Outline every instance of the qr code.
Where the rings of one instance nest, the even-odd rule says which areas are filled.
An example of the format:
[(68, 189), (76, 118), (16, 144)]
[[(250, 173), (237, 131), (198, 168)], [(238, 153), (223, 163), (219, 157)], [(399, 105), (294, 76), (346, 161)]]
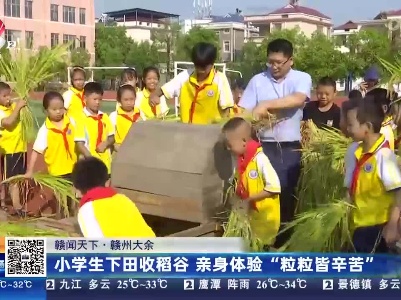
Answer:
[(6, 240), (5, 277), (46, 277), (46, 262), (45, 239), (41, 238), (7, 238)]

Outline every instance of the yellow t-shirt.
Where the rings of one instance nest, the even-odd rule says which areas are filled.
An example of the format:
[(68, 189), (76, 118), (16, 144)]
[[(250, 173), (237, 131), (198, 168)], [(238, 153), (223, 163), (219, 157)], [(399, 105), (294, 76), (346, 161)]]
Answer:
[[(10, 129), (0, 127), (0, 150), (2, 154), (10, 154), (27, 152), (27, 142), (23, 140), (22, 133), (22, 126), (21, 122), (19, 118), (15, 125)], [(0, 105), (0, 125), (3, 119), (9, 117), (12, 113), (15, 108), (15, 103), (13, 103), (8, 107)]]
[(84, 96), (83, 95), (83, 91), (80, 91), (74, 88), (75, 87), (71, 87), (63, 94), (64, 102), (64, 106), (67, 112), (68, 116), (70, 116), (77, 120), (83, 117), (82, 113), (85, 106)]
[(384, 224), (389, 220), (390, 212), (395, 202), (395, 197), (394, 190), (401, 188), (401, 173), (397, 161), (396, 156), (390, 148), (385, 146), (386, 141), (383, 134), (367, 153), (363, 153), (362, 145), (358, 143), (351, 144), (347, 151), (345, 159), (345, 174), (344, 185), (347, 188), (356, 208), (353, 213), (353, 223), (356, 228)]
[(123, 141), (128, 133), (130, 128), (132, 124), (140, 120), (143, 120), (139, 111), (136, 107), (132, 114), (128, 114), (125, 112), (120, 108), (118, 108), (117, 111), (112, 112), (109, 117), (112, 125), (114, 127), (115, 135), (115, 143), (118, 144), (122, 144)]
[(63, 128), (56, 128), (52, 122), (47, 118), (39, 130), (33, 146), (33, 150), (44, 155), (44, 159), (48, 169), (49, 174), (55, 176), (59, 176), (71, 174), (75, 163), (77, 162), (77, 156), (74, 138), (75, 138), (76, 129), (76, 124), (74, 120), (68, 116), (64, 116), (63, 124)]
[(275, 194), (273, 197), (262, 200), (256, 202), (257, 211), (253, 211), (250, 216), (250, 222), (253, 233), (266, 245), (271, 245), (274, 241), (280, 226), (280, 206), (279, 195), (281, 191), (280, 181), (276, 172), (270, 162), (268, 158), (263, 152), (261, 146), (257, 151), (254, 157), (248, 164), (242, 176), (242, 182), (249, 195), (250, 196), (255, 195), (265, 190)]
[(387, 117), (382, 124), (382, 126), (380, 132), (380, 133), (384, 135), (385, 139), (389, 142), (390, 149), (394, 151), (395, 145), (395, 139), (393, 125), (393, 121), (391, 117)]
[(77, 125), (76, 129), (75, 140), (77, 142), (84, 142), (91, 155), (103, 161), (107, 167), (110, 174), (111, 170), (111, 153), (110, 149), (106, 149), (105, 153), (98, 153), (96, 150), (98, 143), (106, 141), (109, 136), (113, 136), (115, 132), (108, 115), (103, 113), (104, 112), (99, 111), (97, 115), (93, 115), (85, 108), (83, 111), (84, 117), (79, 120), (76, 120)]
[(89, 191), (87, 194), (82, 197), (78, 214), (78, 221), (82, 232), (85, 238), (154, 238), (155, 234), (145, 221), (135, 204), (129, 198), (122, 194), (119, 194), (111, 188), (99, 187)]
[(222, 119), (221, 111), (234, 106), (234, 102), (232, 92), (226, 75), (216, 70), (212, 70), (204, 82), (198, 82), (195, 73), (190, 74), (186, 69), (161, 88), (165, 96), (170, 99), (175, 97), (179, 98), (180, 115), (182, 123), (205, 124), (209, 124)]
[(143, 89), (142, 91), (137, 94), (136, 103), (135, 102), (136, 107), (140, 110), (145, 119), (160, 118), (162, 118), (168, 115), (169, 109), (166, 100), (164, 96), (160, 97), (160, 104), (157, 105), (153, 107), (149, 104), (150, 93), (147, 89)]

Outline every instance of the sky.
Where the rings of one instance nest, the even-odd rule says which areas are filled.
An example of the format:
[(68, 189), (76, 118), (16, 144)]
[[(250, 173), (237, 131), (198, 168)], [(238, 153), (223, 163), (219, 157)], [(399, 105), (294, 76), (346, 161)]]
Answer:
[[(339, 25), (349, 20), (366, 20), (374, 18), (379, 12), (389, 10), (397, 10), (401, 9), (401, 0), (387, 0), (383, 1), (373, 0), (301, 0), (300, 5), (311, 7), (331, 17), (335, 25)], [(95, 4), (96, 16), (99, 17), (102, 12), (112, 11), (131, 8), (142, 8), (176, 14), (180, 15), (181, 19), (193, 18), (193, 0), (95, 0)], [(235, 12), (236, 7), (242, 10), (244, 14), (251, 13), (259, 13), (268, 12), (288, 4), (288, 0), (213, 0), (213, 15), (222, 15)]]

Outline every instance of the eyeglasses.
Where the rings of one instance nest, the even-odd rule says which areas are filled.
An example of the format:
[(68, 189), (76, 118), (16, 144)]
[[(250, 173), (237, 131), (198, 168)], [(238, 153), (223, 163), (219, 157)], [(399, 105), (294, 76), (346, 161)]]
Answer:
[(266, 64), (267, 67), (273, 67), (271, 66), (277, 67), (281, 67), (285, 65), (292, 57), (289, 57), (286, 61), (282, 62), (276, 61), (268, 61)]

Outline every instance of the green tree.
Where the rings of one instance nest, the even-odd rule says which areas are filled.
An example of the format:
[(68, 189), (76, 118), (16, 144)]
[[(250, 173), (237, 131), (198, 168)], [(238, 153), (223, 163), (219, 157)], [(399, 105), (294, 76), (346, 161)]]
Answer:
[(166, 62), (166, 68), (168, 76), (170, 76), (172, 72), (171, 70), (172, 66), (172, 63), (174, 60), (177, 48), (176, 45), (177, 40), (181, 37), (181, 26), (177, 23), (165, 23), (164, 27), (155, 29), (152, 32), (152, 39), (157, 46), (160, 50), (159, 55), (160, 59), (159, 63)]
[(214, 44), (220, 51), (219, 39), (215, 32), (215, 31), (196, 26), (191, 29), (187, 34), (181, 36), (178, 40), (176, 46), (176, 60), (189, 61), (191, 60), (191, 53), (193, 48), (197, 43), (202, 42), (206, 42)]
[(348, 70), (353, 73), (355, 77), (363, 76), (366, 69), (373, 65), (379, 65), (379, 58), (385, 59), (389, 61), (393, 61), (394, 51), (390, 38), (380, 30), (370, 29), (365, 29), (349, 36), (346, 42), (346, 47), (350, 49), (349, 55), (346, 55)]
[(334, 40), (321, 33), (315, 32), (302, 47), (298, 47), (295, 59), (295, 65), (298, 70), (304, 71), (310, 74), (315, 83), (320, 77), (329, 76), (335, 79), (344, 79), (347, 75), (347, 68), (345, 55), (339, 51), (335, 44)]
[(135, 67), (140, 73), (145, 67), (152, 66), (157, 66), (160, 61), (160, 54), (158, 46), (154, 43), (151, 43), (146, 41), (141, 43), (133, 42), (127, 54), (125, 62), (125, 65)]
[[(119, 26), (112, 24), (111, 26), (103, 24), (97, 24), (96, 29), (95, 52), (95, 60), (96, 66), (105, 67), (118, 67), (123, 66), (127, 55), (133, 42), (131, 38), (127, 36), (125, 27)], [(117, 77), (121, 72), (118, 70), (101, 70), (95, 74), (98, 79), (112, 79)]]
[(88, 67), (90, 64), (90, 55), (87, 49), (83, 48), (76, 48), (72, 50), (70, 54), (70, 60), (72, 65), (76, 65), (84, 67)]

